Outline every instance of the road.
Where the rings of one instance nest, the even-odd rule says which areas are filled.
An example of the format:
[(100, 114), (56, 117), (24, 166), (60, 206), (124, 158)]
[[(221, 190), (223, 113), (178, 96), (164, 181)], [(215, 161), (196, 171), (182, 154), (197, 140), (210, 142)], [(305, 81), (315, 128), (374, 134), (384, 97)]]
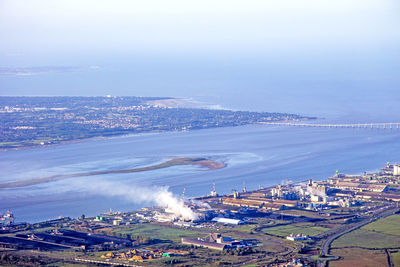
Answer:
[[(392, 207), (394, 206), (389, 206), (388, 208), (381, 212), (372, 216), (372, 217), (362, 221), (356, 224), (351, 227), (338, 232), (332, 235), (326, 239), (323, 243), (321, 247), (320, 256), (323, 257), (329, 256), (328, 255), (331, 243), (336, 239), (343, 235), (353, 231), (361, 227), (379, 219), (395, 214), (399, 209), (398, 207), (394, 208)], [(320, 261), (318, 264), (319, 267), (325, 267), (328, 261)]]

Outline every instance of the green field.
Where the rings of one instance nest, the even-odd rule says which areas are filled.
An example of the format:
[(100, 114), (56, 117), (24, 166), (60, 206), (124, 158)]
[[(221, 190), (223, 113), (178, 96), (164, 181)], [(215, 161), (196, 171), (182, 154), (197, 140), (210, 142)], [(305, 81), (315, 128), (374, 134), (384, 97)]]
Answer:
[(332, 244), (332, 248), (352, 247), (371, 248), (400, 248), (400, 215), (393, 215), (367, 225), (361, 228), (347, 234), (334, 241)]
[(400, 236), (400, 215), (394, 215), (384, 218), (372, 223), (365, 226), (362, 228), (368, 230), (382, 233), (392, 235)]
[(250, 233), (251, 232), (256, 228), (259, 226), (256, 224), (246, 224), (246, 225), (238, 227), (235, 228), (236, 231), (241, 231), (246, 233)]
[(263, 231), (264, 232), (268, 234), (277, 236), (284, 237), (292, 233), (297, 234), (305, 234), (311, 236), (315, 236), (319, 234), (329, 230), (328, 228), (320, 227), (321, 226), (316, 226), (315, 227), (313, 223), (297, 223), (299, 224), (294, 224), (278, 226), (274, 227), (264, 228)]
[(179, 243), (182, 237), (202, 237), (208, 234), (205, 233), (191, 230), (182, 229), (160, 226), (162, 225), (148, 224), (137, 224), (130, 227), (126, 229), (120, 229), (113, 232), (124, 234), (129, 234), (132, 236), (140, 236), (147, 237), (152, 239), (171, 240)]
[(394, 236), (362, 229), (358, 229), (341, 237), (333, 242), (331, 246), (334, 248), (353, 247), (370, 248), (382, 248), (380, 249), (389, 248), (393, 248), (400, 247), (400, 236)]

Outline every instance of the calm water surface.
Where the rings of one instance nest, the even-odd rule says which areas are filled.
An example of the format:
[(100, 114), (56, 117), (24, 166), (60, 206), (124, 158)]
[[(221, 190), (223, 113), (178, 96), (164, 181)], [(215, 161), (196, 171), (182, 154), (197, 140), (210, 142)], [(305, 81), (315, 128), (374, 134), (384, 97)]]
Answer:
[(217, 170), (208, 170), (195, 166), (179, 166), (141, 173), (115, 174), (76, 178), (21, 188), (5, 189), (0, 190), (0, 210), (12, 209), (19, 221), (34, 221), (61, 216), (80, 216), (80, 214), (95, 215), (111, 208), (115, 210), (131, 210), (151, 203), (133, 203), (122, 196), (112, 196), (113, 188), (109, 188), (110, 193), (97, 191), (95, 183), (115, 182), (116, 186), (126, 185), (135, 187), (162, 186), (166, 185), (178, 196), (186, 186), (186, 196), (193, 196), (207, 194), (215, 181), (217, 192), (228, 193), (233, 189), (241, 189), (244, 182), (249, 189), (280, 183), (285, 180), (300, 181), (310, 178), (323, 179), (339, 170), (345, 173), (358, 173), (368, 170), (375, 170), (383, 166), (386, 161), (399, 161), (400, 141), (400, 131), (351, 129), (295, 128), (250, 125), (241, 127), (210, 129), (188, 132), (149, 134), (119, 137), (103, 140), (97, 140), (80, 143), (0, 153), (0, 181), (6, 181), (60, 174), (99, 170), (126, 169), (158, 163), (169, 156), (203, 156), (226, 162), (228, 167)]

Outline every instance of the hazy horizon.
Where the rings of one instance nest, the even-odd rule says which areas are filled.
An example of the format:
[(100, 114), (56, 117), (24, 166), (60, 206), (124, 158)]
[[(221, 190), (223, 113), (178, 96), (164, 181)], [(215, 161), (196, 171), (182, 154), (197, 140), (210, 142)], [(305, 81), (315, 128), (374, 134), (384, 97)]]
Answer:
[(0, 0), (0, 95), (90, 96), (94, 95), (163, 96), (192, 99), (233, 109), (301, 113), (306, 115), (342, 117), (356, 113), (367, 113), (366, 118), (377, 110), (369, 111), (367, 107), (379, 103), (386, 103), (387, 112), (380, 112), (376, 117), (381, 120), (382, 115), (394, 116), (400, 93), (398, 89), (400, 84), (400, 5), (398, 1), (359, 0), (339, 1), (316, 0), (304, 1), (253, 1), (244, 3), (240, 1), (122, 1), (18, 1)]

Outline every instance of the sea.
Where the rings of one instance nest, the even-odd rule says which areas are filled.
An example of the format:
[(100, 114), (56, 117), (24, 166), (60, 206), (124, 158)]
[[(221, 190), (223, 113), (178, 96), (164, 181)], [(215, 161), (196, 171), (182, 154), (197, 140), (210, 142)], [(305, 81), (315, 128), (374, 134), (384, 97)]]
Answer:
[[(390, 163), (400, 162), (400, 129), (319, 128), (255, 125), (217, 128), (190, 131), (154, 133), (121, 136), (103, 139), (95, 139), (74, 143), (0, 152), (0, 183), (54, 175), (105, 170), (119, 170), (153, 165), (174, 157), (205, 157), (228, 164), (224, 169), (209, 170), (199, 166), (178, 166), (138, 173), (112, 174), (74, 178), (18, 188), (0, 189), (0, 213), (12, 210), (18, 222), (36, 222), (66, 216), (73, 217), (98, 215), (111, 209), (115, 211), (132, 211), (155, 204), (152, 197), (143, 196), (162, 188), (168, 190), (179, 199), (184, 191), (185, 198), (209, 194), (214, 182), (217, 193), (224, 194), (243, 189), (252, 190), (281, 183), (304, 181), (308, 179), (324, 180), (336, 172), (354, 174), (376, 171)], [(292, 113), (319, 117), (315, 122), (328, 123), (361, 123), (400, 122), (399, 110), (400, 97), (398, 69), (392, 69), (389, 76), (384, 68), (378, 71), (375, 67), (365, 66), (354, 70), (354, 66), (361, 66), (360, 62), (351, 67), (345, 64), (335, 67), (335, 74), (330, 74), (330, 68), (308, 67), (305, 74), (302, 66), (274, 68), (261, 68), (243, 64), (235, 69), (227, 69), (224, 62), (204, 74), (202, 66), (186, 70), (183, 64), (179, 70), (172, 68), (172, 78), (166, 74), (159, 79), (152, 79), (154, 70), (140, 79), (143, 69), (123, 67), (121, 71), (101, 67), (85, 72), (51, 73), (20, 77), (0, 77), (3, 88), (22, 88), (27, 86), (42, 95), (51, 95), (50, 91), (40, 91), (44, 84), (53, 86), (54, 90), (61, 90), (62, 85), (77, 89), (67, 94), (79, 95), (79, 83), (85, 80), (87, 89), (99, 86), (101, 95), (105, 95), (110, 85), (125, 89), (109, 91), (117, 95), (169, 96), (180, 97), (215, 108)], [(131, 82), (132, 89), (126, 89), (128, 75)], [(166, 64), (160, 72), (169, 71)], [(65, 95), (60, 91), (55, 91), (55, 95)], [(27, 94), (22, 91), (13, 91), (17, 94)], [(138, 78), (141, 82), (136, 82), (132, 77)], [(95, 92), (86, 91), (89, 96)], [(90, 84), (86, 81), (96, 81)]]

